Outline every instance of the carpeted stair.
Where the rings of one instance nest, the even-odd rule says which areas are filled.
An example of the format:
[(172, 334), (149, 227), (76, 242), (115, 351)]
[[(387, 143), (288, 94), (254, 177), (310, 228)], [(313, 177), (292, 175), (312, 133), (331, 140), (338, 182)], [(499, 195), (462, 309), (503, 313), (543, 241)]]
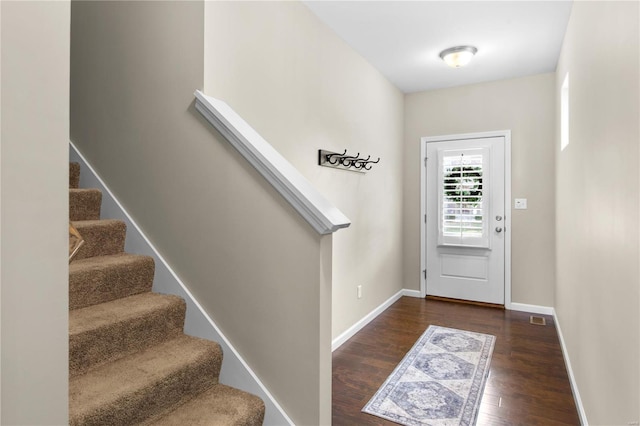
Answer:
[(78, 189), (80, 166), (76, 163), (70, 163), (70, 220), (85, 241), (69, 266), (69, 420), (71, 425), (239, 425), (261, 425), (264, 418), (264, 403), (257, 396), (217, 383), (222, 361), (222, 352), (218, 343), (188, 336), (183, 333), (186, 306), (181, 297), (151, 293), (154, 274), (154, 260), (150, 257), (124, 253), (126, 227), (123, 221), (100, 219), (101, 193), (98, 189)]

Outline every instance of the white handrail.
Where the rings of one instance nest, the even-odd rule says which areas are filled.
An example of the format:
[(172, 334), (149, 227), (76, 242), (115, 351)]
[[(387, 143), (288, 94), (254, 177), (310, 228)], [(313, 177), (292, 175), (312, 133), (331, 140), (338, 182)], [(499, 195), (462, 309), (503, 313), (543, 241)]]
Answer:
[(312, 184), (228, 105), (222, 101), (208, 96), (197, 89), (194, 94), (196, 98), (196, 108), (245, 158), (291, 205), (319, 234), (328, 234), (350, 225), (350, 220), (336, 207), (320, 194)]

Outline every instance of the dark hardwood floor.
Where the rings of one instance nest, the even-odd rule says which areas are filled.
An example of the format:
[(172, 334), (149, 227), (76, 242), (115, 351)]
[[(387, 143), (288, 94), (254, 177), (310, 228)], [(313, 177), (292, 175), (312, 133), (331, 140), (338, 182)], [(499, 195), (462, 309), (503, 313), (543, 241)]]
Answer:
[(580, 425), (553, 318), (545, 315), (547, 326), (530, 325), (528, 313), (440, 301), (403, 297), (384, 312), (333, 353), (333, 425), (392, 425), (396, 424), (360, 411), (429, 325), (437, 325), (496, 335), (496, 343), (476, 425)]

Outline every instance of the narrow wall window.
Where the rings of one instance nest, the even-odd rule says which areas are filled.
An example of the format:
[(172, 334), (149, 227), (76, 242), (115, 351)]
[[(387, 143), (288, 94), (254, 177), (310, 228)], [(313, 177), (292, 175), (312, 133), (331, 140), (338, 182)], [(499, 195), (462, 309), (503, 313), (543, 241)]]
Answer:
[(561, 90), (561, 115), (560, 119), (561, 133), (561, 151), (567, 147), (569, 143), (569, 73), (567, 72), (564, 79)]
[(489, 170), (488, 165), (489, 151), (488, 147), (478, 149), (452, 150), (439, 150), (439, 245), (484, 247), (488, 248), (489, 241), (488, 236), (488, 174)]

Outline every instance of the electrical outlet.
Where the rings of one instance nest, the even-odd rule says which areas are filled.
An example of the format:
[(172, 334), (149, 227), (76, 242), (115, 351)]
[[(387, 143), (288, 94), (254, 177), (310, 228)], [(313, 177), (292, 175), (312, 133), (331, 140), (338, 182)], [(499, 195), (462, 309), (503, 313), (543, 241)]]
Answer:
[(525, 198), (516, 198), (514, 204), (514, 208), (517, 209), (527, 209), (527, 199)]
[(362, 285), (358, 285), (357, 288), (357, 298), (360, 299), (362, 298)]

